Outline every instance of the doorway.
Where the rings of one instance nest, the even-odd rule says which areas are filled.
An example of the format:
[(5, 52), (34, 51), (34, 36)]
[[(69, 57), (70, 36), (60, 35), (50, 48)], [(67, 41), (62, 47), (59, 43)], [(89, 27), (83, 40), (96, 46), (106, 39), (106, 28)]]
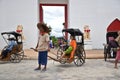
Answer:
[(62, 36), (62, 33), (61, 32), (64, 27), (66, 29), (68, 24), (68, 20), (67, 17), (68, 19), (67, 12), (67, 4), (40, 4), (40, 9), (39, 7), (40, 11), (40, 19), (39, 17), (40, 20), (38, 21), (43, 22), (48, 23), (46, 24), (52, 28), (52, 32), (51, 35), (58, 37)]

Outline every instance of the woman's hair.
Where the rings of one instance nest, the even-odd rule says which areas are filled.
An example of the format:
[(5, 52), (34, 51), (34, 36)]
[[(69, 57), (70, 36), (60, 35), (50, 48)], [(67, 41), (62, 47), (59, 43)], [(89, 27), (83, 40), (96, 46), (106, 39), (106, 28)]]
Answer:
[(47, 28), (47, 24), (43, 23), (38, 23), (37, 26), (38, 29), (43, 28), (45, 32), (49, 33), (50, 32), (48, 26)]
[(72, 38), (73, 36), (73, 40), (76, 40), (75, 36), (71, 35)]

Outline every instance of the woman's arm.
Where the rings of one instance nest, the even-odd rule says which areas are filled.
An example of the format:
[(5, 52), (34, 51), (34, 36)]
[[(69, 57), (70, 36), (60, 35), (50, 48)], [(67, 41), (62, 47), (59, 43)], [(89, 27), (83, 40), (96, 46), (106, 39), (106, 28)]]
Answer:
[(39, 34), (37, 44), (35, 48), (37, 50), (39, 44), (40, 36)]
[(49, 35), (47, 33), (46, 37), (46, 41), (48, 45), (48, 51), (50, 51), (50, 47), (49, 43), (50, 43)]

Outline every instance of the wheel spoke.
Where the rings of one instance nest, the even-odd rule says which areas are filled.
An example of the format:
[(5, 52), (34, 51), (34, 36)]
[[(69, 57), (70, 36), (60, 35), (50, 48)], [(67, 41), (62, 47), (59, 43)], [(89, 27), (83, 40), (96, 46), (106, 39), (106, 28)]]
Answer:
[(10, 61), (14, 63), (19, 63), (21, 61), (21, 57), (17, 54), (12, 54), (10, 58)]

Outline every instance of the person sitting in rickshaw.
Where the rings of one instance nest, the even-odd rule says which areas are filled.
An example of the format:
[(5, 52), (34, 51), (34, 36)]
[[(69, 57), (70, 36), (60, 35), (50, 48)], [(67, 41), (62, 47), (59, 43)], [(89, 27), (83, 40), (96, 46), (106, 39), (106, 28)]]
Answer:
[(17, 45), (17, 43), (16, 43), (14, 38), (9, 38), (8, 41), (9, 41), (8, 45), (6, 49), (2, 51), (1, 56), (0, 54), (0, 59), (2, 59), (6, 58), (8, 54), (12, 49), (14, 45)]
[(119, 45), (118, 44), (114, 38), (115, 37), (109, 37), (108, 50), (109, 54), (112, 48), (113, 50), (113, 56), (110, 54), (109, 57), (114, 57), (116, 56), (116, 50)]
[(76, 49), (77, 44), (76, 43), (75, 36), (72, 36), (71, 34), (70, 39), (70, 44), (68, 48), (64, 51), (60, 59), (61, 61), (63, 57), (64, 59), (64, 56), (69, 55), (70, 55), (69, 62), (73, 61), (74, 54)]

